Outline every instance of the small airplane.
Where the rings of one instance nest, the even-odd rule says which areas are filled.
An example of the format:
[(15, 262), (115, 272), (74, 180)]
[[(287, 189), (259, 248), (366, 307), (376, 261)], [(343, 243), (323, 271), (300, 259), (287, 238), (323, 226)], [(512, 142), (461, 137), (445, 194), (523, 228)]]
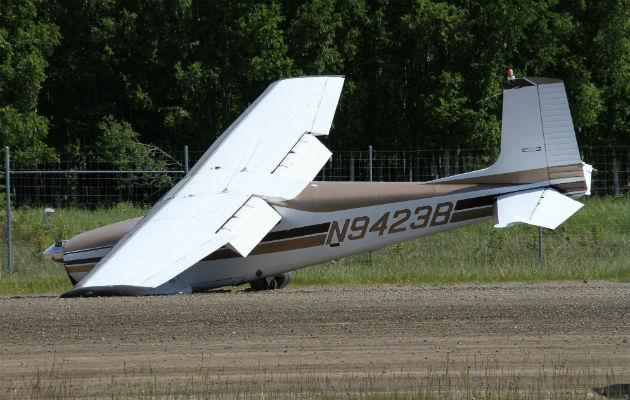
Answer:
[(525, 223), (553, 229), (583, 206), (573, 199), (590, 193), (592, 167), (581, 161), (563, 81), (555, 79), (535, 77), (517, 78), (510, 72), (503, 86), (503, 109), (501, 151), (498, 160), (488, 168), (421, 183), (379, 182), (324, 182), (312, 180), (332, 154), (316, 137), (329, 133), (344, 81), (341, 76), (323, 76), (286, 79), (272, 83), (212, 145), (187, 175), (166, 194), (145, 216), (116, 223), (85, 232), (65, 241), (57, 240), (43, 253), (46, 257), (62, 263), (75, 286), (61, 297), (190, 293), (230, 285), (249, 283), (256, 290), (283, 288), (290, 281), (293, 270), (491, 219), (497, 228)]

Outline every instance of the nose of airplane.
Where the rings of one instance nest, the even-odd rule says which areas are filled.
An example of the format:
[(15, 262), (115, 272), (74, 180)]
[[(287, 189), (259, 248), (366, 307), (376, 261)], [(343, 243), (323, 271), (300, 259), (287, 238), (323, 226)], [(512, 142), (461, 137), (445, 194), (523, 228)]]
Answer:
[(48, 259), (56, 262), (63, 263), (64, 246), (65, 242), (65, 241), (59, 243), (55, 243), (48, 247), (43, 253), (44, 257)]

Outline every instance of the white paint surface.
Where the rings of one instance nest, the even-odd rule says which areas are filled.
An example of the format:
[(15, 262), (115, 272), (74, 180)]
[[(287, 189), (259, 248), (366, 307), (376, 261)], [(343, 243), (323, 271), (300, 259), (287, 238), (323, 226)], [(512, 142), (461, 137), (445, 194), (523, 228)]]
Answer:
[[(324, 76), (289, 79), (273, 83), (226, 131), (182, 180), (124, 237), (116, 245), (76, 287), (125, 285), (147, 287), (156, 287), (178, 275), (203, 258), (228, 243), (245, 256), (279, 220), (280, 216), (256, 195), (276, 199), (290, 199), (300, 193), (319, 171), (321, 165), (311, 167), (301, 164), (287, 177), (271, 174), (305, 133), (328, 134), (343, 83), (343, 77)], [(322, 145), (310, 140), (310, 147), (319, 153), (309, 161), (322, 159)], [(231, 219), (230, 230), (220, 228)]]

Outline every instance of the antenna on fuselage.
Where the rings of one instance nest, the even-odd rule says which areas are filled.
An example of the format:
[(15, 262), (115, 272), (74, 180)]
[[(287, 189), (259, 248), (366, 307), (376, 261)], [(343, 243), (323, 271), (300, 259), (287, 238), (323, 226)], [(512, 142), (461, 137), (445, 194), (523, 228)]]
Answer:
[(45, 208), (43, 212), (44, 218), (51, 232), (55, 242), (55, 247), (61, 247), (62, 243), (58, 238), (54, 232), (54, 231), (47, 217), (48, 213), (54, 213), (55, 211), (54, 209), (50, 208)]

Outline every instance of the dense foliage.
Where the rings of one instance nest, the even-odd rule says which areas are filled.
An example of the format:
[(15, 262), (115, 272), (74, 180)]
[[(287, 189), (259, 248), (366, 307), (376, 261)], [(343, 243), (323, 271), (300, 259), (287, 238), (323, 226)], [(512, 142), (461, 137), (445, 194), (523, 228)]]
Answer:
[(279, 1), (123, 0), (23, 0), (0, 2), (0, 140), (15, 151), (50, 150), (89, 154), (97, 148), (106, 149), (102, 157), (150, 151), (142, 142), (168, 150), (180, 150), (186, 143), (193, 149), (204, 150), (272, 80), (303, 74), (341, 74), (348, 77), (328, 146), (337, 151), (364, 148), (369, 144), (385, 149), (497, 146), (500, 129), (500, 87), (508, 67), (518, 75), (558, 77), (565, 80), (580, 145), (626, 146), (630, 130), (630, 1), (534, 0), (505, 1), (465, 0), (436, 1), (428, 0), (312, 0), (304, 2)]

